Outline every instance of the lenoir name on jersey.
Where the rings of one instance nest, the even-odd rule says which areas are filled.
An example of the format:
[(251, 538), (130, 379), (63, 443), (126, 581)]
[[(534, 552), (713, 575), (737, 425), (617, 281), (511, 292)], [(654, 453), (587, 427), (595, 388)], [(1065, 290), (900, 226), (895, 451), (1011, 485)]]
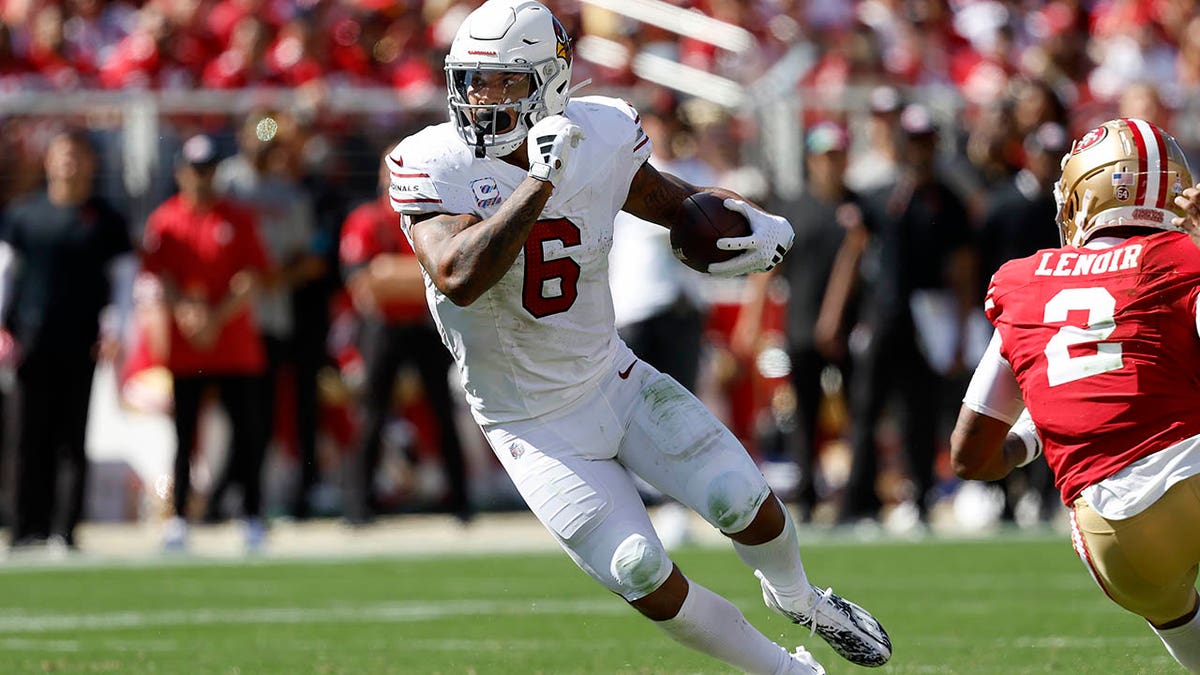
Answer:
[(1039, 264), (1034, 273), (1035, 276), (1076, 276), (1098, 274), (1139, 268), (1142, 249), (1142, 245), (1137, 243), (1095, 253), (1088, 253), (1065, 251), (1041, 251)]

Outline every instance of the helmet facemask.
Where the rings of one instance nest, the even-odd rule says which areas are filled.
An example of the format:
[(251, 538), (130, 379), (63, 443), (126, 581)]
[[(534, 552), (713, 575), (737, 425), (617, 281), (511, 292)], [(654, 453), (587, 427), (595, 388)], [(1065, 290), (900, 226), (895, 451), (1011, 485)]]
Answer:
[[(474, 149), (477, 157), (501, 157), (511, 153), (520, 146), (532, 125), (550, 114), (543, 94), (545, 87), (538, 75), (538, 70), (543, 67), (553, 68), (553, 63), (522, 67), (506, 64), (472, 63), (468, 64), (446, 63), (448, 101), (451, 117), (461, 138)], [(484, 87), (488, 89), (489, 94), (487, 103), (471, 103), (470, 94)]]

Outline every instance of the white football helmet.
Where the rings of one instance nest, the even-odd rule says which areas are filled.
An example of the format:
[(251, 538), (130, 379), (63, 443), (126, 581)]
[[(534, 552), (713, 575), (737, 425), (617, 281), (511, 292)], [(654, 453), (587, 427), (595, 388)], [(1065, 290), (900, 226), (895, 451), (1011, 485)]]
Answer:
[(1176, 140), (1160, 128), (1141, 119), (1123, 118), (1111, 120), (1089, 131), (1072, 145), (1070, 152), (1062, 158), (1062, 178), (1054, 185), (1054, 194), (1059, 207), (1058, 222), (1063, 245), (1082, 245), (1098, 231), (1117, 227), (1132, 226), (1169, 230), (1178, 230), (1171, 222), (1174, 217), (1184, 215), (1173, 199), (1194, 183), (1186, 158)]
[[(503, 157), (517, 149), (532, 126), (545, 117), (563, 113), (569, 96), (572, 60), (572, 42), (560, 23), (544, 5), (532, 0), (489, 0), (471, 13), (458, 30), (445, 61), (450, 117), (462, 139), (475, 149), (476, 157)], [(479, 86), (481, 78), (498, 73), (509, 75), (503, 79), (503, 90), (514, 89), (512, 96), (498, 95), (502, 100), (473, 105), (467, 97), (472, 86)]]

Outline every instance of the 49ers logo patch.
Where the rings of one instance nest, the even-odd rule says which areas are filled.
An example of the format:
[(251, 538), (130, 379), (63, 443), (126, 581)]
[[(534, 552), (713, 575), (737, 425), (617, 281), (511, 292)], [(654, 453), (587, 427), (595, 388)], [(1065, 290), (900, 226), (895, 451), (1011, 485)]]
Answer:
[(1085, 134), (1076, 144), (1071, 154), (1077, 154), (1089, 148), (1103, 140), (1107, 136), (1108, 132), (1106, 127), (1101, 126), (1092, 129)]

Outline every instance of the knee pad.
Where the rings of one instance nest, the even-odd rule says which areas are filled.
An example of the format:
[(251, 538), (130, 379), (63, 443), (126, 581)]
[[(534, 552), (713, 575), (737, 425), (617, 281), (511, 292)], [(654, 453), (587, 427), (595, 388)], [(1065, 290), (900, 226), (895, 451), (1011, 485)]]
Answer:
[(651, 541), (641, 534), (632, 534), (619, 544), (613, 554), (610, 567), (610, 572), (620, 588), (619, 593), (624, 599), (631, 602), (643, 598), (661, 586), (671, 573), (673, 565), (665, 549), (659, 544)]
[(741, 473), (727, 472), (716, 475), (709, 484), (705, 504), (708, 511), (708, 520), (716, 525), (723, 533), (736, 533), (746, 528), (751, 523), (770, 490), (762, 480), (753, 480)]

